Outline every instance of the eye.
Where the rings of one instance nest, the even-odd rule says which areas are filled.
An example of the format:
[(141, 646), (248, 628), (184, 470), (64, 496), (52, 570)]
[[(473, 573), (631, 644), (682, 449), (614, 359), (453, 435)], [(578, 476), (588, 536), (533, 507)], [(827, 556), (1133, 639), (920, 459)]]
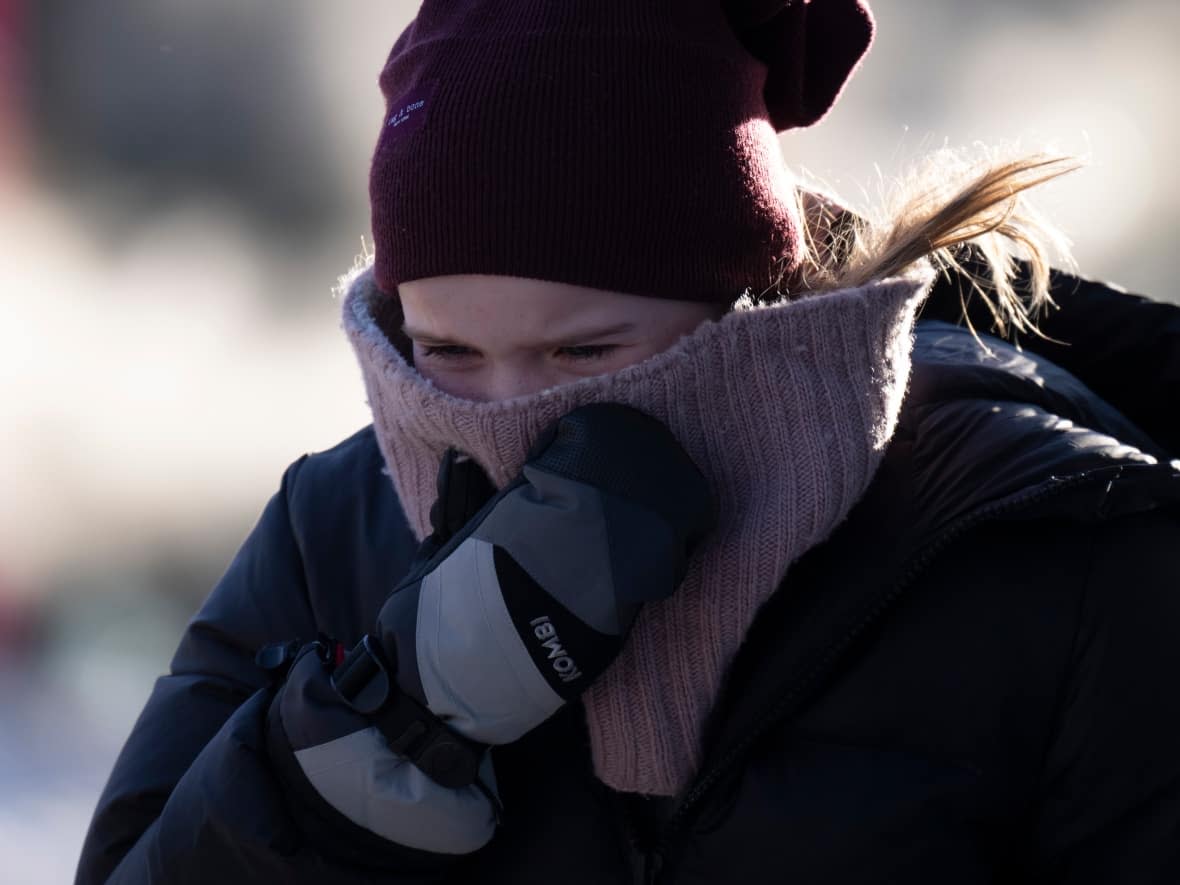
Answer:
[(601, 358), (617, 348), (617, 345), (580, 345), (559, 348), (558, 353), (561, 358), (574, 361), (583, 360), (591, 360)]
[(419, 345), (421, 349), (421, 356), (443, 359), (457, 359), (469, 356), (473, 353), (469, 348), (459, 345)]

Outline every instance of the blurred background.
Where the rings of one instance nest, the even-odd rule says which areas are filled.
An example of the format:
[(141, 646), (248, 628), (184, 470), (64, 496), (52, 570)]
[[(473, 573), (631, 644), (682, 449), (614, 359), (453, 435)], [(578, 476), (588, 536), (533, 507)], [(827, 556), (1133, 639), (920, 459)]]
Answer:
[[(287, 464), (305, 452), (326, 448), (369, 421), (359, 374), (338, 322), (334, 283), (352, 264), (368, 231), (366, 168), (383, 112), (375, 78), (393, 41), (417, 10), (417, 2), (277, 0), (105, 0), (0, 0), (0, 855), (11, 883), (69, 882), (88, 819), (113, 759), (190, 616), (249, 531)], [(1180, 72), (1180, 5), (1173, 0), (992, 0), (872, 0), (880, 25), (878, 45), (830, 118), (817, 129), (783, 136), (784, 156), (862, 207), (906, 163), (941, 145), (1013, 143), (1081, 154), (1089, 168), (1040, 191), (1035, 201), (1071, 235), (1082, 272), (1164, 299), (1178, 299), (1172, 264), (1180, 201), (1175, 90)]]

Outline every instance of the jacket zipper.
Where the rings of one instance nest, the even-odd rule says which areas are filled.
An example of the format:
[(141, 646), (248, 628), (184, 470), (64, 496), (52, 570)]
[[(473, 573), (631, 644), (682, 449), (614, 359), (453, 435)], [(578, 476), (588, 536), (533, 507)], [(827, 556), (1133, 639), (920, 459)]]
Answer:
[(653, 850), (645, 854), (644, 871), (644, 885), (654, 885), (657, 881), (663, 865), (663, 855), (657, 850)]
[(609, 795), (617, 810), (623, 838), (627, 844), (632, 885), (651, 885), (656, 879), (662, 866), (662, 857), (656, 851), (652, 840), (644, 838), (635, 817), (635, 813), (627, 799), (621, 798), (602, 785), (604, 795)]
[(792, 706), (830, 667), (840, 654), (892, 607), (904, 592), (946, 546), (969, 528), (1042, 502), (1085, 483), (1105, 479), (1108, 486), (1123, 470), (1123, 466), (1089, 471), (1062, 479), (1055, 478), (1045, 485), (1022, 495), (979, 508), (954, 522), (910, 560), (900, 577), (876, 601), (868, 612), (838, 640), (830, 643), (815, 665), (802, 675), (754, 729), (688, 791), (684, 799), (663, 827), (655, 845), (642, 852), (644, 885), (653, 885), (657, 882), (673, 840), (691, 813), (722, 778), (730, 773), (753, 744), (790, 712)]
[(637, 838), (637, 832), (632, 821), (627, 817), (625, 825), (631, 856), (632, 885), (652, 885), (656, 883), (663, 866), (663, 855), (657, 845), (642, 845)]

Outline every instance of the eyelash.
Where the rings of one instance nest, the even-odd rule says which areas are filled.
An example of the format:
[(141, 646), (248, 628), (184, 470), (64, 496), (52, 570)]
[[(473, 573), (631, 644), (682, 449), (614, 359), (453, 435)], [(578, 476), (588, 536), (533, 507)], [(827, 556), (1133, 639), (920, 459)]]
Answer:
[[(564, 352), (563, 358), (573, 361), (587, 361), (603, 357), (615, 349), (618, 345), (581, 345), (559, 348), (559, 352)], [(471, 352), (468, 348), (456, 345), (422, 345), (422, 356), (446, 359), (458, 359), (468, 356)]]

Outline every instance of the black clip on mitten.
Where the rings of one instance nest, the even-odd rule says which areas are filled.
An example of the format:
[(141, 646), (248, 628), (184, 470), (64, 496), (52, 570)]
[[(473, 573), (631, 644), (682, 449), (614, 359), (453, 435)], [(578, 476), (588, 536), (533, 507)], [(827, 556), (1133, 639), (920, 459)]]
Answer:
[[(333, 672), (331, 679), (336, 690), (353, 709), (371, 719), (385, 737), (392, 751), (409, 759), (430, 778), (441, 786), (459, 788), (476, 782), (480, 761), (485, 745), (467, 739), (452, 730), (425, 706), (397, 687), (396, 655), (385, 656), (376, 642), (366, 635)], [(419, 563), (426, 561), (472, 518), (495, 493), (495, 488), (485, 472), (474, 460), (451, 447), (444, 454), (437, 477), (437, 498), (429, 512), (433, 533), (424, 542), (414, 558)]]
[(426, 775), (442, 787), (459, 788), (476, 783), (481, 756), (486, 746), (462, 737), (447, 726), (427, 708), (400, 690), (396, 683), (396, 668), (389, 665), (370, 637), (366, 635), (330, 676), (334, 688), (353, 709), (369, 718), (385, 736), (391, 750), (407, 758)]

